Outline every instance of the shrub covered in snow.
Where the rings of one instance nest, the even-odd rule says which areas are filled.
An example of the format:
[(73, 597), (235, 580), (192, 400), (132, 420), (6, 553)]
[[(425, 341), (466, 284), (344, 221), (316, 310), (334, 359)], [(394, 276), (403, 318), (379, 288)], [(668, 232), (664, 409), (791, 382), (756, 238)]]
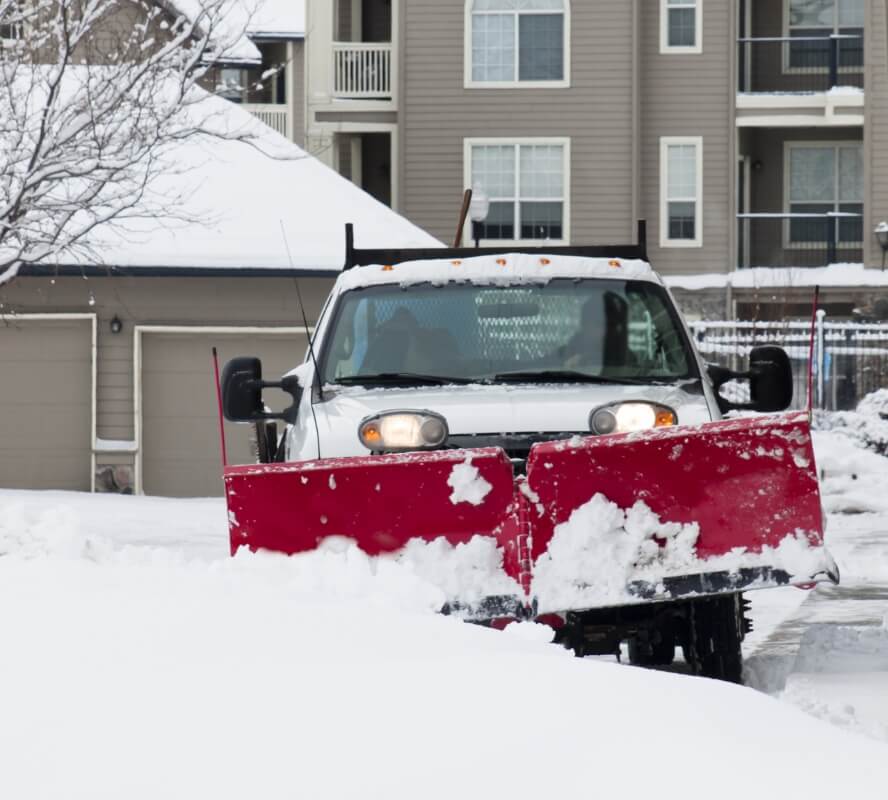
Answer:
[(888, 455), (888, 389), (880, 389), (865, 396), (860, 402), (855, 411), (825, 412), (815, 412), (814, 429), (832, 431), (847, 437), (857, 445), (883, 455)]

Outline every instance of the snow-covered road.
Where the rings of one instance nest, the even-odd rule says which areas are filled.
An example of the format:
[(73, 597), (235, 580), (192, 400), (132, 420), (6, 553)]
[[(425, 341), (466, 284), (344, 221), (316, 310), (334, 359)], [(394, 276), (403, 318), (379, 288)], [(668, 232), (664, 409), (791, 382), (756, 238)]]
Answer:
[(688, 785), (707, 786), (720, 800), (764, 796), (862, 800), (884, 796), (888, 782), (888, 512), (888, 461), (830, 435), (816, 441), (826, 506), (831, 512), (827, 539), (843, 571), (843, 586), (806, 592), (792, 588), (752, 593), (756, 629), (747, 644), (750, 688), (573, 657), (548, 643), (546, 627), (524, 623), (499, 633), (435, 615), (439, 596), (411, 570), (343, 548), (288, 559), (268, 554), (228, 556), (224, 503), (220, 500), (187, 501), (45, 492), (0, 492), (0, 797), (27, 800), (135, 800), (163, 798), (315, 798), (556, 797), (607, 791), (633, 797), (686, 798)]

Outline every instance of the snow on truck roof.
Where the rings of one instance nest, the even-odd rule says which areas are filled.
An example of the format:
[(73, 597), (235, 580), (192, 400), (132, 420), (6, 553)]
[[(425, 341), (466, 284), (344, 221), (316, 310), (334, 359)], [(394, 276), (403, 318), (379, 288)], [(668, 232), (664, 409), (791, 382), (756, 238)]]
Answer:
[(379, 285), (409, 285), (422, 283), (443, 284), (457, 282), (467, 282), (490, 285), (541, 284), (557, 278), (632, 279), (662, 284), (660, 277), (646, 261), (636, 259), (594, 258), (577, 256), (534, 254), (516, 252), (496, 255), (484, 255), (460, 259), (443, 258), (412, 261), (388, 265), (372, 265), (355, 267), (339, 275), (336, 288), (340, 291)]

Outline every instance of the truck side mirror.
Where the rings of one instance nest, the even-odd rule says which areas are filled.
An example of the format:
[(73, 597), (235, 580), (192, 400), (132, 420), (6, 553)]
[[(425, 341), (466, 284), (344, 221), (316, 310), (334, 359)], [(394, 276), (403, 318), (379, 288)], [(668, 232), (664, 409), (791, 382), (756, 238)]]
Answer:
[[(715, 364), (707, 364), (707, 371), (714, 387), (719, 407), (723, 413), (732, 410), (751, 410), (768, 413), (784, 410), (791, 404), (793, 395), (793, 380), (792, 369), (789, 357), (782, 348), (772, 345), (766, 345), (753, 348), (749, 357), (749, 370), (745, 372), (737, 372)], [(748, 380), (750, 403), (738, 403), (727, 399), (719, 393), (720, 387), (731, 380)]]
[(260, 359), (253, 357), (240, 357), (231, 360), (224, 367), (221, 384), (223, 413), (226, 419), (233, 422), (251, 422), (264, 418), (264, 407), (262, 401), (262, 372)]
[(780, 347), (773, 345), (754, 347), (750, 354), (750, 387), (751, 403), (755, 410), (763, 412), (774, 412), (784, 410), (790, 406), (793, 396), (793, 377), (791, 364), (788, 354)]
[[(271, 419), (282, 419), (291, 424), (295, 423), (303, 389), (297, 375), (286, 376), (278, 382), (262, 381), (261, 360), (255, 357), (238, 357), (228, 362), (223, 370), (221, 387), (223, 411), (225, 418), (233, 422), (252, 422)], [(262, 398), (262, 388), (278, 388), (290, 394), (294, 402), (282, 412), (274, 412), (266, 411)]]

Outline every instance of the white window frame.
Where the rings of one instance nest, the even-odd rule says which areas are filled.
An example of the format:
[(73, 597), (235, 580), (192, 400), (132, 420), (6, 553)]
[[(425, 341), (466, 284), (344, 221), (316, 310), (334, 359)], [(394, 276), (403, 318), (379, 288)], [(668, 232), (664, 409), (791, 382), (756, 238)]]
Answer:
[[(483, 138), (473, 137), (464, 139), (464, 186), (472, 187), (472, 147), (477, 146), (511, 146), (544, 145), (561, 146), (563, 150), (563, 195), (562, 199), (563, 213), (562, 225), (563, 237), (559, 239), (525, 239), (517, 238), (509, 240), (501, 239), (481, 239), (481, 246), (496, 246), (526, 245), (533, 246), (565, 246), (570, 244), (570, 228), (571, 208), (570, 199), (571, 179), (570, 166), (571, 162), (570, 149), (570, 137), (549, 137), (545, 138), (531, 137), (507, 137)], [(521, 200), (532, 202), (534, 198), (522, 198), (520, 192), (520, 164), (516, 158), (516, 204), (520, 205)], [(473, 246), (472, 227), (470, 222), (464, 227), (463, 242), (464, 246)], [(515, 226), (516, 233), (520, 231), (520, 220), (516, 214)], [(551, 202), (553, 198), (540, 198), (544, 202)]]
[[(660, 165), (659, 169), (660, 191), (660, 246), (664, 248), (700, 248), (703, 244), (702, 216), (703, 200), (703, 136), (669, 136), (660, 138)], [(691, 145), (695, 147), (696, 167), (695, 183), (696, 197), (691, 199), (695, 202), (695, 239), (669, 239), (669, 231), (668, 204), (670, 200), (680, 201), (678, 198), (668, 198), (668, 150), (670, 146), (686, 146)]]
[[(22, 17), (18, 22), (10, 25), (8, 23), (5, 27), (11, 27), (13, 35), (11, 36), (0, 36), (0, 43), (7, 44), (11, 44), (24, 38), (24, 20)], [(19, 1), (19, 11), (24, 15), (24, 3)]]
[[(825, 26), (790, 26), (790, 10), (791, 0), (783, 0), (782, 14), (783, 18), (783, 28), (782, 37), (790, 39), (793, 27), (801, 27), (805, 29), (819, 28), (830, 33), (839, 33), (838, 18), (838, 0), (834, 0), (833, 26), (829, 29)], [(829, 71), (828, 67), (815, 68), (801, 67), (792, 67), (790, 63), (790, 50), (786, 47), (782, 58), (784, 74), (824, 74)], [(839, 74), (859, 74), (864, 72), (866, 56), (864, 52), (864, 64), (857, 66), (839, 66)]]
[[(517, 61), (516, 65), (516, 79), (512, 81), (477, 81), (473, 80), (472, 60), (473, 0), (465, 0), (464, 33), (464, 88), (485, 89), (519, 88), (523, 89), (556, 88), (570, 88), (571, 62), (571, 0), (564, 0), (564, 47), (563, 78), (559, 80), (543, 81), (522, 81), (517, 79)], [(547, 11), (525, 11), (515, 12), (516, 15), (550, 14), (554, 12)], [(519, 26), (515, 25), (515, 46), (516, 61), (519, 57), (518, 43)], [(493, 14), (504, 12), (478, 12)]]
[[(838, 171), (839, 167), (838, 149), (855, 145), (863, 149), (863, 141), (848, 139), (844, 140), (814, 141), (810, 140), (784, 142), (783, 165), (783, 209), (785, 214), (791, 214), (792, 199), (791, 194), (791, 149), (833, 148), (836, 152), (835, 169), (836, 184), (835, 189), (836, 206), (841, 204), (838, 199), (839, 179)], [(786, 219), (782, 233), (784, 249), (810, 249), (814, 247), (826, 247), (828, 243), (824, 241), (812, 241), (796, 242), (791, 239), (790, 219)], [(859, 249), (865, 246), (863, 242), (837, 242), (837, 247), (843, 247), (847, 249)], [(866, 205), (863, 199), (860, 204)]]
[[(691, 46), (670, 46), (668, 42), (668, 19), (670, 6), (667, 0), (660, 0), (660, 54), (702, 54), (703, 50), (702, 43), (702, 10), (703, 0), (698, 0), (694, 3), (695, 15), (695, 44)], [(671, 8), (681, 8), (684, 6), (671, 6)], [(692, 2), (687, 2), (686, 7), (690, 7)]]

